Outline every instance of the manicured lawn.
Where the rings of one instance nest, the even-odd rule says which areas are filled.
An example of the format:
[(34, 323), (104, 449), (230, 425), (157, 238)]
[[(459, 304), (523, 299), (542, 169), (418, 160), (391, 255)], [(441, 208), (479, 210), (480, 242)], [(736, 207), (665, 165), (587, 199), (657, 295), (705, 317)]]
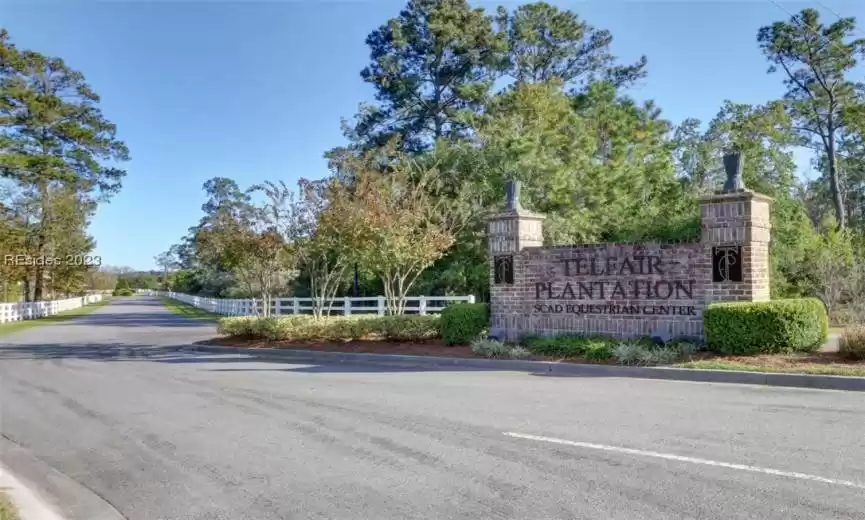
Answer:
[(110, 298), (103, 298), (101, 301), (71, 310), (62, 312), (58, 314), (35, 319), (17, 321), (0, 324), (0, 335), (3, 335), (28, 329), (67, 321), (79, 316), (88, 314), (106, 305), (110, 300)]
[(221, 316), (192, 306), (166, 297), (159, 297), (159, 299), (168, 309), (177, 314), (186, 318), (204, 320), (218, 320)]
[(0, 520), (21, 520), (17, 509), (10, 499), (8, 495), (1, 490), (0, 491)]

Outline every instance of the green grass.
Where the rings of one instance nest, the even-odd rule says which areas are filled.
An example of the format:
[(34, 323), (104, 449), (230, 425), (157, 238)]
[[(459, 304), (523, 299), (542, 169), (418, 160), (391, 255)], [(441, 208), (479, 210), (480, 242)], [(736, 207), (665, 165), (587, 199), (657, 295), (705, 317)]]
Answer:
[(865, 377), (865, 366), (853, 366), (847, 367), (835, 365), (825, 365), (817, 364), (783, 367), (777, 367), (761, 366), (729, 361), (719, 361), (706, 360), (702, 361), (693, 361), (674, 365), (675, 367), (682, 368), (754, 372), (787, 373), (819, 375), (833, 375), (844, 376)]
[(159, 297), (161, 303), (174, 313), (186, 318), (202, 320), (217, 320), (223, 316), (204, 310), (195, 307), (182, 302), (165, 297)]
[(34, 319), (17, 321), (0, 324), (0, 335), (3, 335), (33, 328), (68, 321), (77, 317), (86, 315), (106, 305), (111, 299), (103, 297), (101, 301), (87, 305), (83, 307), (62, 312), (55, 315)]
[(0, 520), (21, 520), (17, 509), (7, 494), (0, 489)]

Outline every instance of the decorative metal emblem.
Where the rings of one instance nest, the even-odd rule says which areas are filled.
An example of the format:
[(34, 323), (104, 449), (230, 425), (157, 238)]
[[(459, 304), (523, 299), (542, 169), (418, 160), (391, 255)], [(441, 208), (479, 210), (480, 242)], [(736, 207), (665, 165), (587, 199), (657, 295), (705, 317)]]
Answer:
[(514, 284), (513, 255), (494, 256), (494, 284)]
[(720, 246), (712, 248), (713, 257), (712, 261), (713, 275), (713, 282), (743, 282), (741, 246)]

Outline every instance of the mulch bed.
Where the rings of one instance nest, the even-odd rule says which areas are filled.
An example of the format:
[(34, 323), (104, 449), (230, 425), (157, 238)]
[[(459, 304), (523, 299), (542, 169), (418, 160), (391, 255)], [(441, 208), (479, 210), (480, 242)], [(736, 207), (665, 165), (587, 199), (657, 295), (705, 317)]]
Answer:
[[(214, 345), (253, 348), (270, 348), (352, 353), (385, 354), (469, 358), (483, 358), (472, 352), (469, 346), (465, 345), (449, 346), (440, 341), (431, 341), (419, 343), (407, 343), (378, 340), (355, 340), (339, 343), (327, 341), (282, 341), (270, 342), (259, 339), (236, 337), (222, 337), (205, 341), (200, 343)], [(532, 356), (522, 359), (531, 361), (564, 362), (600, 364), (615, 364), (611, 362), (600, 363), (579, 358), (560, 359), (542, 356)]]
[[(351, 353), (388, 354), (469, 358), (483, 358), (472, 352), (469, 346), (449, 346), (439, 341), (431, 341), (419, 343), (407, 343), (378, 340), (355, 340), (343, 342), (319, 341), (282, 341), (270, 342), (259, 339), (236, 337), (220, 337), (201, 342), (203, 344), (251, 348), (288, 349)], [(725, 356), (707, 352), (697, 352), (688, 361), (719, 361), (739, 363), (755, 366), (771, 368), (793, 368), (819, 365), (827, 367), (850, 368), (865, 368), (865, 361), (850, 361), (839, 358), (835, 352), (819, 352), (811, 354), (786, 354), (751, 356)], [(523, 359), (533, 361), (615, 365), (615, 360), (600, 362), (579, 357), (559, 358), (543, 356), (531, 356)]]

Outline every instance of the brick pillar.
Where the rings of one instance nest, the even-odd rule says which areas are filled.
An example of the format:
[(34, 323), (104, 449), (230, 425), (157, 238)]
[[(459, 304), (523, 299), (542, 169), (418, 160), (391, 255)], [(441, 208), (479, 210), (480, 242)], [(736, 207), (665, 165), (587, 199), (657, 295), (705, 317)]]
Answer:
[(519, 252), (528, 247), (539, 247), (543, 245), (543, 222), (545, 216), (524, 210), (517, 205), (490, 217), (488, 223), (491, 326), (490, 335), (499, 339), (513, 341), (518, 340), (518, 332), (521, 328), (521, 320), (525, 319), (524, 301), (526, 288), (523, 279), (525, 275), (525, 260)]
[(711, 282), (706, 293), (708, 302), (729, 301), (764, 301), (770, 299), (770, 262), (769, 258), (771, 198), (748, 190), (739, 190), (707, 196), (701, 199), (702, 240), (711, 263)]

